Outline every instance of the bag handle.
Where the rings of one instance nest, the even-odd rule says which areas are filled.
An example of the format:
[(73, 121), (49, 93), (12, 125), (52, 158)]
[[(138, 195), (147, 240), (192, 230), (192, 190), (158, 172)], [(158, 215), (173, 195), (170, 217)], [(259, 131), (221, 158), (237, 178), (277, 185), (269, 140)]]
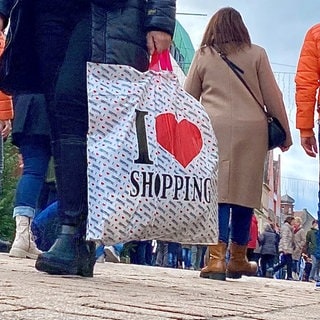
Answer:
[(237, 66), (237, 65), (227, 58), (226, 54), (219, 50), (219, 49), (215, 47), (215, 49), (218, 53), (220, 56), (231, 69), (243, 84), (247, 89), (251, 95), (258, 104), (262, 109), (268, 119), (272, 118), (270, 114), (265, 110), (265, 108), (257, 98), (254, 94), (253, 92), (242, 76), (239, 74), (242, 73), (243, 75), (244, 71), (242, 69)]
[(167, 50), (169, 49), (165, 50), (160, 53), (155, 52), (151, 57), (151, 60), (149, 66), (149, 70), (158, 71), (173, 71), (172, 63), (171, 62), (169, 50)]

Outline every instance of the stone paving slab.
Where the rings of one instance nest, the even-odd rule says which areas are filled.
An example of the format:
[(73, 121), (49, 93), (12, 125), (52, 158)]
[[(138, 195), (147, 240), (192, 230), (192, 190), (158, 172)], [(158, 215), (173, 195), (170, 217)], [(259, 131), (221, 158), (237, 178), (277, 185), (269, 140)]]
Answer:
[(7, 254), (0, 254), (0, 320), (94, 320), (103, 319), (114, 320), (118, 319), (147, 320), (165, 320), (169, 319), (184, 320), (206, 320), (215, 319), (238, 320), (291, 320), (302, 319), (307, 320), (320, 318), (320, 291), (314, 291), (314, 284), (304, 282), (245, 277), (239, 280), (217, 281), (200, 278), (198, 271), (110, 263), (96, 264), (94, 278), (51, 276), (34, 270), (34, 260), (9, 258)]

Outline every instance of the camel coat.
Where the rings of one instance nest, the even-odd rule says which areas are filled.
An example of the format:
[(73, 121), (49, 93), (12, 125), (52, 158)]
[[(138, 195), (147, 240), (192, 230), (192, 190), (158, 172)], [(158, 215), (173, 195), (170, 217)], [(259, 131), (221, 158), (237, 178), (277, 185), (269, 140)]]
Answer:
[[(264, 165), (267, 152), (267, 122), (266, 117), (261, 108), (229, 67), (213, 49), (206, 47), (197, 51), (185, 82), (185, 90), (202, 102), (212, 122), (214, 131), (217, 137), (219, 154), (218, 191), (218, 203), (234, 204), (252, 208), (260, 208), (262, 189)], [(244, 71), (243, 77), (251, 89), (262, 104), (266, 105), (270, 114), (278, 118), (287, 133), (287, 138), (283, 146), (290, 146), (292, 142), (289, 126), (282, 95), (276, 82), (264, 49), (255, 44), (235, 54), (231, 54), (227, 57)]]

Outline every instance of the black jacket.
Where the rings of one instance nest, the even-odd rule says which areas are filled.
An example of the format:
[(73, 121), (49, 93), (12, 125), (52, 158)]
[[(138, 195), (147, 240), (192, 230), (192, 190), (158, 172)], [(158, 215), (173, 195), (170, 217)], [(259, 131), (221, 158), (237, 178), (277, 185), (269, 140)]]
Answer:
[(276, 255), (278, 250), (277, 249), (278, 243), (276, 234), (271, 227), (272, 226), (267, 225), (263, 233), (259, 235), (259, 243), (261, 247), (261, 251), (259, 252), (263, 255), (265, 254), (272, 255)]
[(47, 115), (46, 106), (46, 102), (45, 98), (43, 94), (22, 94), (13, 97), (14, 117), (12, 124), (12, 143), (18, 147), (20, 147), (21, 139), (26, 137), (39, 136), (43, 136), (43, 139), (47, 139), (49, 144), (50, 132), (50, 127)]
[(0, 0), (0, 15), (6, 18), (6, 22), (10, 18), (10, 27), (7, 39), (8, 45), (1, 59), (0, 70), (0, 89), (13, 95), (24, 91), (41, 92), (39, 80), (37, 73), (37, 61), (34, 54), (33, 32), (32, 27), (34, 19), (32, 15), (32, 2), (37, 1), (48, 1), (48, 9), (59, 15), (64, 14), (57, 9), (60, 5), (63, 8), (74, 2), (74, 10), (92, 10), (92, 53), (91, 60), (95, 62), (125, 64), (130, 65), (141, 71), (147, 70), (149, 59), (146, 46), (146, 35), (149, 30), (161, 30), (173, 35), (175, 24), (175, 12), (176, 0), (77, 0), (73, 1), (59, 0)]

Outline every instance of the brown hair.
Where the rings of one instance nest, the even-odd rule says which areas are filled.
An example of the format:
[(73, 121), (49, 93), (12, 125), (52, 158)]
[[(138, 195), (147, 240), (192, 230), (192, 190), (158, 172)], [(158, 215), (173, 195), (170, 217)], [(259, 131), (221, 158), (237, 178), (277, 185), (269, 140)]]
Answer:
[(286, 218), (284, 222), (284, 223), (288, 222), (287, 223), (291, 224), (291, 223), (295, 218), (291, 216), (290, 216)]
[(201, 47), (207, 47), (205, 46), (213, 47), (217, 47), (226, 54), (236, 52), (241, 49), (247, 46), (251, 47), (251, 41), (248, 30), (245, 25), (239, 12), (231, 7), (227, 7), (219, 10), (213, 15), (208, 24), (204, 33), (203, 38), (201, 43)]

